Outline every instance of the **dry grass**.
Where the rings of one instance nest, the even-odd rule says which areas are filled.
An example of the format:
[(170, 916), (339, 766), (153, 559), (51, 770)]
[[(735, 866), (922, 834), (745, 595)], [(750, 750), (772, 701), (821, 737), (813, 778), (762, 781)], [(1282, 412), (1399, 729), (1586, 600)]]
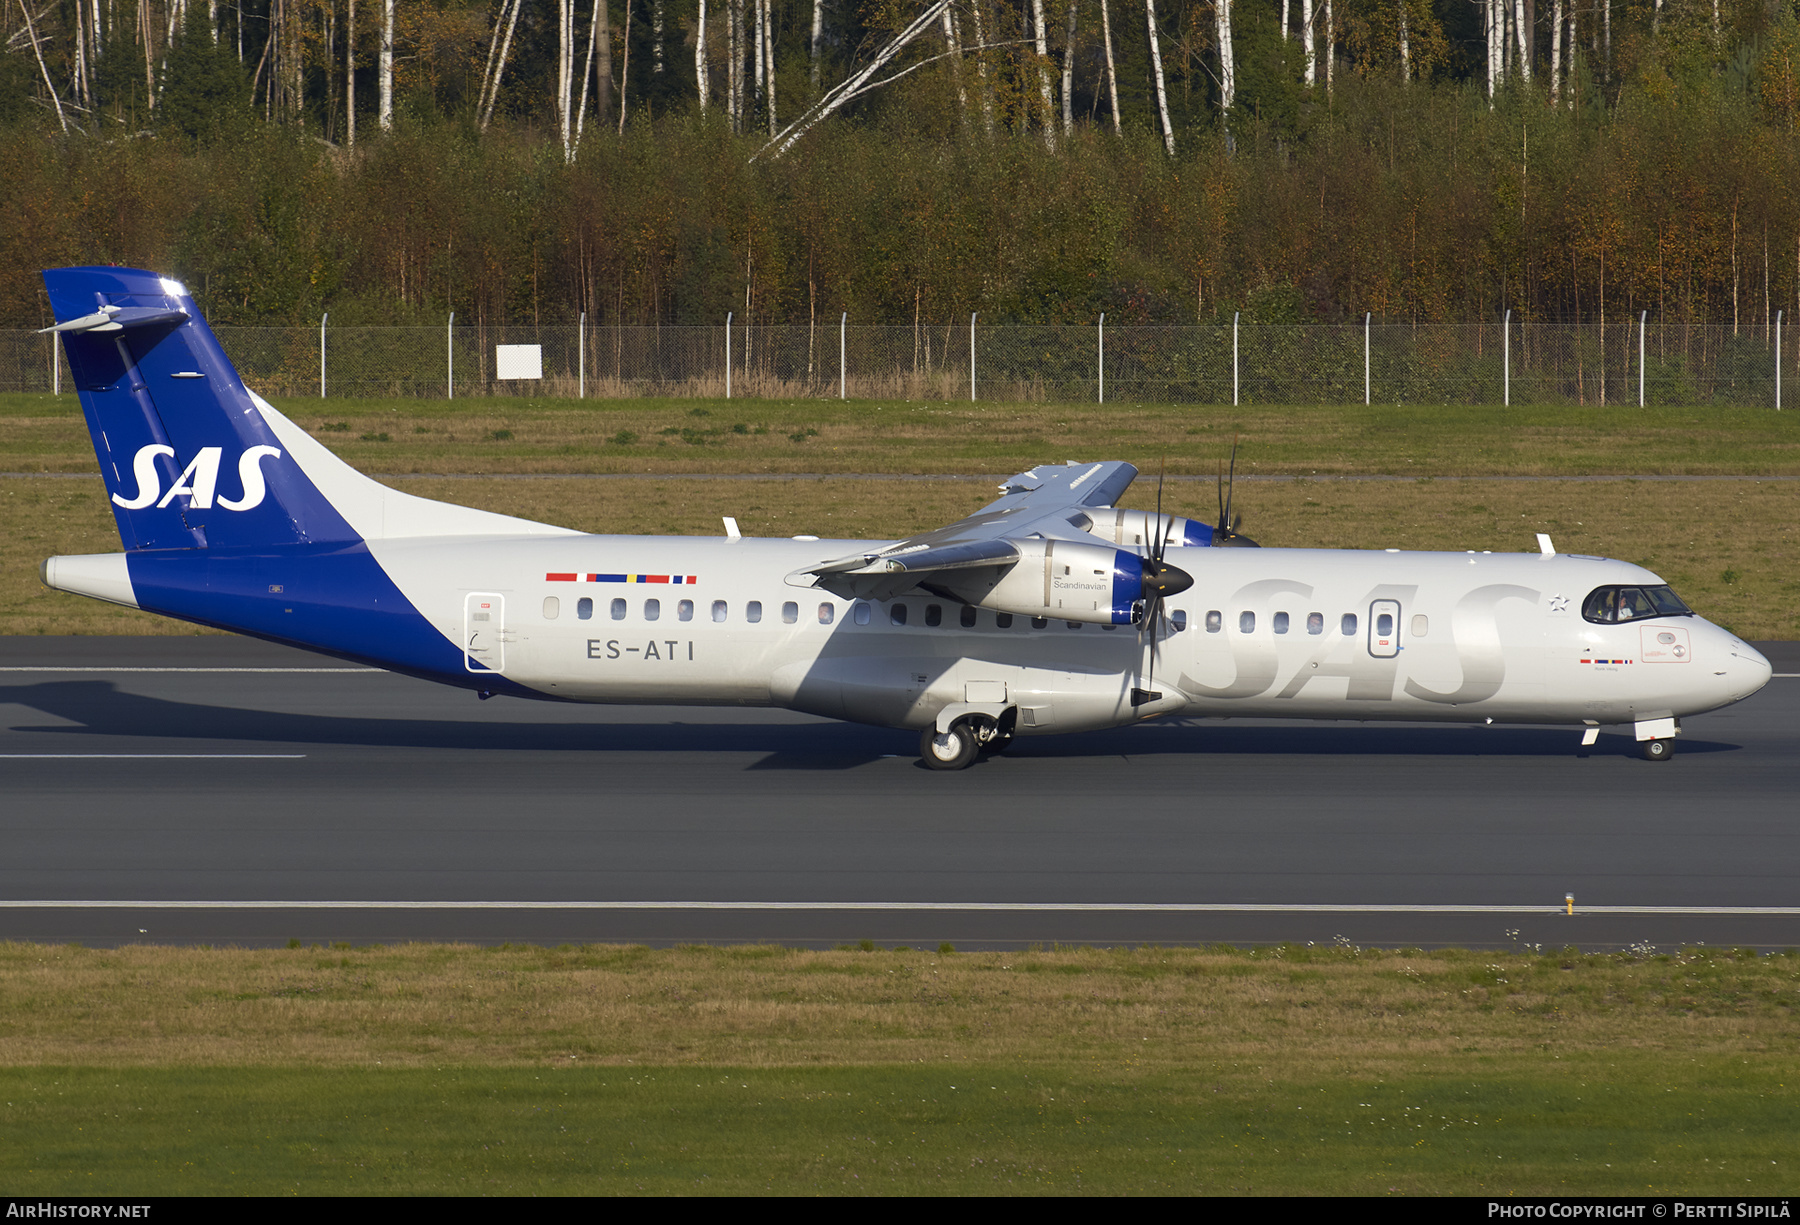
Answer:
[(1254, 951), (1142, 948), (979, 953), (722, 948), (408, 946), (226, 950), (142, 946), (107, 949), (0, 944), (0, 1063), (11, 1065), (161, 1066), (634, 1064), (805, 1067), (939, 1062), (1058, 1066), (1126, 1057), (1141, 1071), (1248, 1059), (1292, 1077), (1320, 1061), (1363, 1072), (1398, 1061), (1590, 1051), (1779, 1055), (1800, 1035), (1800, 961), (1702, 950), (1659, 956), (1389, 951), (1285, 946)]
[[(1051, 459), (1126, 457), (1147, 467), (1166, 462), (1171, 473), (1211, 474), (1237, 439), (1242, 445), (1241, 470), (1249, 473), (1451, 475), (1704, 474), (1800, 474), (1800, 414), (1754, 409), (1595, 409), (1410, 406), (1204, 406), (927, 402), (896, 397), (872, 401), (790, 398), (629, 400), (501, 399), (428, 400), (298, 398), (278, 401), (283, 410), (360, 468), (381, 473), (832, 473), (875, 472), (1008, 474)], [(93, 452), (74, 396), (0, 395), (0, 471), (91, 471)]]
[[(1236, 504), (1246, 515), (1245, 530), (1268, 546), (1369, 548), (1535, 550), (1534, 532), (1550, 532), (1561, 550), (1626, 558), (1657, 570), (1702, 614), (1754, 639), (1800, 639), (1800, 482), (1744, 480), (1696, 482), (1499, 481), (1461, 480), (1240, 482)], [(734, 515), (750, 534), (893, 538), (950, 522), (992, 499), (994, 485), (988, 479), (875, 481), (841, 477), (685, 480), (670, 478), (406, 479), (392, 482), (408, 492), (603, 533), (719, 534), (721, 515)], [(52, 553), (111, 552), (120, 548), (102, 487), (96, 478), (0, 478), (0, 601), (12, 633), (194, 633), (189, 625), (43, 589), (37, 565)], [(1210, 481), (1175, 481), (1165, 489), (1165, 508), (1211, 521), (1216, 494)], [(1140, 479), (1125, 504), (1152, 507), (1155, 482)]]

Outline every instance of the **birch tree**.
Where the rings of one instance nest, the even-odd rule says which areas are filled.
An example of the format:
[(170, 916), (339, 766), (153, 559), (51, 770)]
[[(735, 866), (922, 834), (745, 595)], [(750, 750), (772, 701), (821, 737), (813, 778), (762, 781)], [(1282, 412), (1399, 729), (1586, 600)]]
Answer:
[(1115, 135), (1122, 135), (1122, 123), (1119, 110), (1117, 79), (1110, 22), (1109, 0), (1101, 0), (1103, 34), (1110, 112)]
[(1069, 0), (1067, 30), (1063, 59), (1061, 93), (1063, 130), (1066, 136), (1072, 136), (1074, 127), (1072, 105), (1074, 70), (1074, 55), (1076, 43), (1078, 7), (1078, 0)]
[(1231, 0), (1215, 0), (1216, 31), (1220, 60), (1220, 84), (1221, 112), (1228, 113), (1235, 102), (1235, 61), (1231, 22)]
[(1053, 118), (1051, 85), (1048, 74), (1049, 52), (1043, 5), (1043, 0), (1032, 0), (1032, 11), (1040, 103), (1039, 111), (1045, 145), (1048, 151), (1054, 153), (1057, 147), (1055, 122)]
[(383, 0), (383, 18), (378, 67), (378, 90), (379, 96), (378, 123), (382, 132), (391, 131), (393, 124), (393, 82), (395, 7), (396, 0)]
[(1159, 116), (1166, 150), (1170, 157), (1175, 156), (1175, 139), (1170, 121), (1155, 13), (1154, 0), (1145, 0), (1148, 37)]

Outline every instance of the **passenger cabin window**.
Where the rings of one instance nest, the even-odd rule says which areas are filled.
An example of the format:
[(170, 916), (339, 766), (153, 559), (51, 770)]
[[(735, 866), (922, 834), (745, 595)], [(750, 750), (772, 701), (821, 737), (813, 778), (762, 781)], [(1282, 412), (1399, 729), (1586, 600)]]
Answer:
[(1324, 618), (1322, 613), (1318, 612), (1308, 613), (1307, 624), (1307, 634), (1316, 636), (1324, 633)]
[(1035, 629), (1042, 629), (1047, 627), (1048, 621), (1047, 617), (1039, 616), (1033, 616), (1030, 621), (1031, 627)]
[(751, 623), (759, 623), (762, 617), (762, 605), (760, 601), (749, 601), (745, 609), (746, 620)]
[(694, 612), (694, 604), (692, 600), (683, 599), (678, 603), (677, 614), (680, 621), (687, 622), (692, 620)]
[(1210, 610), (1205, 613), (1204, 621), (1206, 632), (1211, 633), (1219, 633), (1222, 628), (1222, 613), (1218, 610)]
[(1422, 614), (1415, 614), (1411, 621), (1411, 635), (1416, 638), (1428, 636), (1428, 618)]
[(722, 623), (726, 621), (728, 616), (728, 603), (723, 600), (715, 600), (711, 607), (711, 620), (716, 623)]
[(660, 619), (660, 599), (646, 599), (644, 606), (644, 620), (653, 622)]
[(942, 606), (937, 604), (927, 604), (925, 611), (925, 625), (935, 627), (942, 625)]
[(543, 615), (546, 620), (554, 620), (558, 618), (560, 611), (560, 599), (555, 596), (547, 596), (543, 602)]
[(1002, 629), (1006, 629), (1011, 627), (1014, 619), (1012, 614), (1008, 613), (998, 613), (996, 616), (996, 627)]
[(577, 602), (576, 609), (578, 619), (585, 620), (591, 619), (593, 615), (593, 599), (586, 597), (582, 597)]
[(1272, 618), (1272, 629), (1274, 634), (1281, 635), (1288, 633), (1290, 620), (1288, 612), (1277, 612)]
[(623, 620), (626, 615), (626, 600), (622, 598), (613, 598), (610, 603), (610, 615), (613, 620)]
[(831, 625), (835, 618), (835, 606), (828, 602), (819, 604), (817, 614), (819, 623), (823, 625)]
[(907, 622), (908, 611), (905, 603), (894, 603), (890, 609), (890, 621), (893, 626), (904, 626)]
[(864, 602), (857, 602), (853, 607), (853, 620), (856, 625), (868, 625), (871, 621), (871, 606)]
[(1689, 616), (1693, 613), (1667, 585), (1644, 587), (1603, 587), (1591, 592), (1583, 603), (1582, 615), (1589, 623), (1606, 624), (1625, 622), (1653, 616)]
[(1247, 634), (1254, 634), (1256, 625), (1256, 616), (1254, 611), (1241, 611), (1238, 624), (1240, 633)]
[(794, 624), (799, 621), (798, 606), (796, 602), (785, 602), (782, 607), (782, 620), (784, 624)]
[(1068, 629), (1073, 630), (1080, 630), (1083, 623), (1078, 621), (1067, 621), (1066, 624)]
[(959, 625), (964, 628), (972, 628), (976, 625), (977, 617), (977, 609), (973, 606), (963, 605), (959, 613)]
[(1358, 622), (1357, 614), (1347, 613), (1342, 616), (1340, 625), (1342, 636), (1353, 637), (1357, 634)]
[[(1188, 619), (1188, 613), (1184, 610), (1176, 610), (1171, 615), (1171, 622), (1176, 633), (1183, 632), (1187, 629)], [(1109, 625), (1105, 628), (1110, 629), (1114, 627)]]

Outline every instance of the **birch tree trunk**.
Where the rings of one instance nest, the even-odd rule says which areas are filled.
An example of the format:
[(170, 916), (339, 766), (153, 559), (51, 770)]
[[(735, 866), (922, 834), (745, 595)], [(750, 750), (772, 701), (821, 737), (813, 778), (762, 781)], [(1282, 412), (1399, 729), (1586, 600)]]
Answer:
[[(943, 9), (941, 20), (942, 31), (945, 42), (946, 54), (950, 56), (954, 81), (959, 102), (959, 120), (965, 132), (968, 124), (968, 101), (963, 71), (960, 35), (953, 6)], [(818, 83), (817, 60), (815, 55), (813, 83), (816, 97)], [(815, 5), (815, 22), (820, 11), (816, 0)], [(815, 36), (815, 52), (818, 44)]]
[(595, 114), (597, 124), (609, 123), (610, 117), (611, 95), (613, 86), (609, 4), (607, 0), (595, 0), (595, 18), (597, 30), (593, 37), (598, 64), (595, 80)]
[(1563, 11), (1564, 0), (1553, 0), (1553, 28), (1550, 65), (1551, 76), (1549, 93), (1552, 105), (1560, 103), (1562, 72)]
[(727, 29), (728, 57), (727, 106), (730, 128), (734, 133), (741, 130), (743, 103), (743, 0), (729, 0)]
[[(346, 147), (354, 150), (356, 131), (355, 54), (356, 28), (356, 9), (355, 0), (347, 0), (347, 31), (345, 55), (346, 93)], [(216, 45), (217, 32), (215, 23), (214, 40)]]
[(652, 0), (653, 76), (662, 74), (665, 68), (664, 55), (664, 37), (666, 24), (665, 15), (665, 0)]
[(708, 107), (709, 81), (707, 50), (707, 0), (698, 0), (698, 12), (696, 36), (695, 63), (698, 101), (700, 110), (703, 114)]
[(1048, 74), (1049, 52), (1043, 5), (1043, 0), (1032, 0), (1032, 9), (1040, 100), (1039, 112), (1045, 145), (1048, 151), (1054, 153), (1056, 149), (1056, 130), (1053, 114), (1052, 92)]
[(1154, 0), (1145, 0), (1148, 36), (1159, 114), (1165, 146), (1169, 156), (1175, 156), (1175, 141), (1168, 110), (1165, 82), (1155, 15)]
[(1233, 105), (1235, 98), (1235, 60), (1231, 22), (1231, 0), (1215, 0), (1216, 22), (1216, 34), (1219, 48), (1220, 68), (1221, 112), (1228, 113)]
[[(594, 0), (590, 23), (589, 38), (582, 70), (580, 97), (576, 120), (575, 143), (577, 154), (584, 130), (590, 84), (593, 80), (596, 45), (600, 32), (605, 22), (605, 0)], [(704, 16), (704, 0), (701, 0), (701, 11)], [(605, 86), (601, 86), (601, 93), (604, 97)]]
[(1072, 137), (1073, 131), (1072, 96), (1073, 91), (1074, 59), (1077, 31), (1078, 0), (1069, 0), (1067, 34), (1063, 60), (1061, 94), (1064, 134)]
[(1110, 111), (1115, 135), (1122, 135), (1122, 124), (1119, 109), (1116, 72), (1110, 24), (1109, 0), (1101, 0), (1103, 31)]
[(1407, 0), (1398, 0), (1398, 30), (1401, 73), (1403, 83), (1410, 83), (1410, 60)]
[(982, 0), (971, 0), (970, 9), (974, 24), (977, 49), (977, 64), (978, 88), (981, 98), (985, 136), (991, 141), (995, 130), (994, 97), (990, 78), (985, 34), (982, 19)]
[(1324, 0), (1323, 9), (1323, 16), (1325, 39), (1325, 53), (1324, 57), (1325, 81), (1328, 97), (1331, 93), (1334, 77), (1335, 51), (1335, 25), (1333, 7), (1333, 0)]
[(762, 11), (761, 27), (765, 45), (766, 96), (765, 100), (769, 134), (772, 139), (778, 132), (777, 124), (776, 69), (772, 0), (760, 0)]
[(379, 96), (378, 125), (383, 132), (390, 131), (393, 126), (393, 73), (395, 6), (396, 0), (383, 0), (383, 18), (381, 44), (378, 66), (378, 90)]
[(1301, 37), (1304, 66), (1303, 76), (1304, 84), (1310, 88), (1316, 84), (1315, 37), (1313, 0), (1301, 0)]
[(1516, 44), (1517, 66), (1521, 79), (1528, 84), (1532, 80), (1531, 45), (1531, 24), (1527, 17), (1526, 0), (1513, 0), (1513, 22)]
[[(811, 30), (810, 51), (810, 81), (816, 98), (821, 82), (821, 62), (824, 4), (825, 0), (814, 0)], [(958, 78), (960, 83), (960, 49), (958, 49)]]

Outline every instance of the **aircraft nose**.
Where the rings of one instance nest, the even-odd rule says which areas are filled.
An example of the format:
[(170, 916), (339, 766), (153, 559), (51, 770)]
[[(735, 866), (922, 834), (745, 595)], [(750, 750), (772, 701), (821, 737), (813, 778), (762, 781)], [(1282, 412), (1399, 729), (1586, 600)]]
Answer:
[(1762, 689), (1773, 676), (1772, 664), (1762, 653), (1740, 640), (1733, 638), (1727, 642), (1728, 663), (1727, 668), (1733, 691), (1733, 700), (1738, 700)]

